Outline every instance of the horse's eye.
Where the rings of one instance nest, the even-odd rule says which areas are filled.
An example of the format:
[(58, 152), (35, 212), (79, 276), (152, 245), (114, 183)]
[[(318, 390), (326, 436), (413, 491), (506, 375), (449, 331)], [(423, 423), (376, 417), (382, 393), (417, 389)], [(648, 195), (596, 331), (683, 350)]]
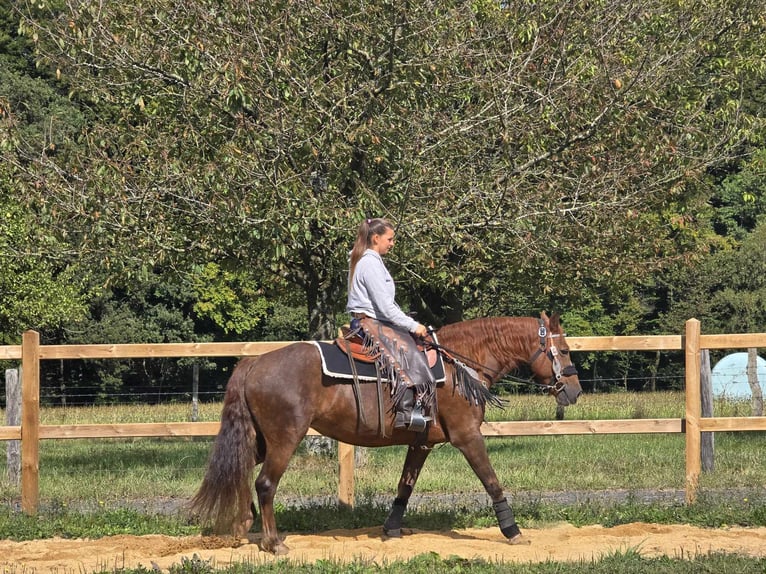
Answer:
[(564, 355), (568, 355), (569, 353), (569, 349), (561, 349), (560, 352)]

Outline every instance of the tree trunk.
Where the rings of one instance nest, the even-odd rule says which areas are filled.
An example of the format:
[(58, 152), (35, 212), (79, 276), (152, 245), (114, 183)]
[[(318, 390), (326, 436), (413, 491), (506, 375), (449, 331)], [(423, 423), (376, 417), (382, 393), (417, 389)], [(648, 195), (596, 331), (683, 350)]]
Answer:
[(463, 305), (460, 296), (453, 290), (447, 290), (446, 292), (436, 291), (426, 286), (421, 286), (410, 291), (411, 309), (417, 313), (417, 318), (421, 323), (438, 328), (443, 325), (463, 321)]
[(336, 338), (336, 310), (342, 303), (345, 308), (345, 301), (340, 302), (340, 290), (334, 282), (328, 287), (317, 282), (306, 286), (306, 294), (308, 317), (308, 339), (328, 340)]
[[(326, 340), (334, 339), (336, 335), (335, 330), (335, 310), (339, 304), (340, 291), (332, 281), (330, 288), (322, 288), (321, 282), (317, 280), (308, 284), (306, 288), (306, 295), (308, 314), (309, 339)], [(333, 456), (337, 450), (335, 441), (325, 436), (309, 436), (304, 439), (306, 448), (308, 453), (315, 456)]]
[(659, 369), (660, 363), (661, 355), (660, 351), (656, 351), (654, 365), (651, 373), (649, 389), (651, 392), (655, 392), (657, 389), (656, 385), (657, 379), (657, 374)]

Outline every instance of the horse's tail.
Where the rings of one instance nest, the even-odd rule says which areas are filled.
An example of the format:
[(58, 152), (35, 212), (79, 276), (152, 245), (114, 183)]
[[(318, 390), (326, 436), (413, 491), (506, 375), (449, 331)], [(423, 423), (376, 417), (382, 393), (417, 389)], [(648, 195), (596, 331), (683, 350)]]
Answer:
[(221, 426), (213, 446), (205, 476), (200, 488), (191, 501), (191, 511), (204, 524), (210, 525), (216, 533), (224, 534), (233, 533), (236, 528), (235, 521), (241, 521), (242, 517), (249, 514), (252, 501), (251, 486), (252, 473), (256, 464), (262, 460), (262, 454), (257, 451), (258, 442), (254, 418), (248, 407), (245, 397), (245, 388), (247, 380), (256, 359), (244, 359), (238, 364), (227, 384), (221, 418)]

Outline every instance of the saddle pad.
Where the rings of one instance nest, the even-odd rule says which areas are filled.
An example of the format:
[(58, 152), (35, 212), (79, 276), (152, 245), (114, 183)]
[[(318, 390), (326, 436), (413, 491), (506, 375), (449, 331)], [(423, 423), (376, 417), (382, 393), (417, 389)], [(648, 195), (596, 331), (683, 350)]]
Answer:
[[(322, 367), (324, 374), (332, 377), (352, 380), (353, 376), (349, 362), (348, 356), (335, 344), (321, 341), (311, 341), (319, 349), (322, 362)], [(366, 363), (355, 361), (359, 381), (376, 381), (378, 377), (375, 365), (374, 363)], [(444, 383), (445, 379), (445, 371), (443, 361), (441, 354), (437, 354), (437, 360), (435, 364), (431, 369), (437, 384)]]

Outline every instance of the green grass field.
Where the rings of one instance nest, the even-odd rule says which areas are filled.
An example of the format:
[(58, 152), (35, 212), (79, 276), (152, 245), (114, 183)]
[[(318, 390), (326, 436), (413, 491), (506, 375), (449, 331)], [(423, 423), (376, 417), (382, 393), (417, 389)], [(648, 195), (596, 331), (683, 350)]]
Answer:
[[(487, 439), (488, 452), (507, 493), (519, 497), (513, 508), (522, 527), (564, 521), (578, 525), (593, 524), (613, 525), (633, 521), (680, 523), (717, 527), (729, 524), (766, 525), (766, 432), (715, 433), (715, 470), (701, 476), (700, 501), (694, 505), (642, 501), (631, 492), (683, 489), (685, 480), (685, 443), (683, 434), (512, 437)], [(151, 503), (142, 512), (126, 502), (189, 498), (200, 484), (213, 438), (192, 438), (43, 440), (40, 449), (40, 516), (28, 517), (15, 512), (21, 492), (6, 479), (5, 456), (0, 463), (0, 537), (20, 540), (51, 537), (96, 537), (117, 533), (186, 535), (200, 530), (179, 515), (162, 515)], [(379, 525), (385, 519), (405, 455), (405, 447), (367, 448), (355, 472), (357, 504), (353, 510), (336, 507), (338, 466), (331, 457), (310, 455), (302, 447), (293, 459), (277, 494), (278, 523), (284, 530), (312, 532)], [(431, 556), (384, 566), (362, 563), (347, 565), (325, 561), (317, 564), (280, 563), (231, 569), (237, 572), (542, 572), (687, 572), (710, 571), (766, 572), (765, 560), (713, 555), (686, 559), (648, 559), (629, 551), (586, 564), (499, 565), (479, 560), (441, 559)], [(566, 419), (680, 418), (685, 408), (682, 392), (591, 394), (566, 411)], [(126, 423), (133, 422), (182, 422), (190, 420), (190, 405), (181, 405), (42, 408), (42, 424)], [(433, 450), (418, 482), (416, 493), (438, 495), (481, 493), (481, 485), (458, 450), (446, 444)], [(436, 503), (408, 511), (407, 524), (414, 528), (457, 528), (495, 525), (495, 517), (486, 506), (440, 506)], [(556, 403), (548, 396), (521, 395), (509, 397), (508, 408), (488, 410), (487, 420), (554, 420)], [(566, 505), (546, 500), (545, 493), (596, 492), (619, 489), (628, 493), (620, 502), (600, 501), (599, 495)], [(714, 405), (717, 416), (750, 415), (748, 403), (721, 402)], [(220, 403), (200, 406), (199, 421), (215, 421), (220, 417)], [(177, 572), (207, 572), (205, 565), (187, 563), (178, 566)], [(735, 493), (731, 496), (719, 497), (721, 490)], [(310, 509), (293, 506), (296, 500)]]
[[(685, 438), (683, 434), (620, 434), (487, 438), (487, 448), (500, 480), (508, 492), (589, 491), (611, 489), (683, 489), (685, 481)], [(213, 437), (188, 438), (62, 439), (40, 441), (40, 500), (64, 504), (83, 501), (108, 505), (110, 501), (159, 497), (190, 497), (201, 482)], [(701, 475), (701, 489), (759, 488), (766, 484), (766, 434), (754, 432), (715, 433), (715, 471)], [(585, 396), (578, 405), (567, 408), (566, 419), (681, 418), (685, 402), (682, 392), (597, 394)], [(41, 424), (131, 423), (136, 422), (181, 422), (190, 420), (190, 405), (42, 408)], [(417, 493), (481, 492), (481, 485), (460, 453), (450, 445), (437, 446), (430, 456), (417, 485)], [(280, 485), (278, 497), (334, 497), (337, 492), (337, 465), (328, 464), (327, 457), (309, 455), (300, 448)], [(367, 448), (355, 473), (357, 497), (393, 493), (403, 464), (405, 447)], [(555, 416), (555, 403), (550, 397), (537, 395), (509, 396), (508, 408), (488, 410), (486, 420), (552, 420)], [(715, 407), (716, 416), (735, 416), (749, 414), (748, 403), (719, 402)], [(5, 480), (5, 456), (0, 463), (0, 499), (11, 500), (19, 496), (19, 488)], [(220, 415), (221, 404), (205, 404), (200, 406), (199, 421), (217, 421)]]

